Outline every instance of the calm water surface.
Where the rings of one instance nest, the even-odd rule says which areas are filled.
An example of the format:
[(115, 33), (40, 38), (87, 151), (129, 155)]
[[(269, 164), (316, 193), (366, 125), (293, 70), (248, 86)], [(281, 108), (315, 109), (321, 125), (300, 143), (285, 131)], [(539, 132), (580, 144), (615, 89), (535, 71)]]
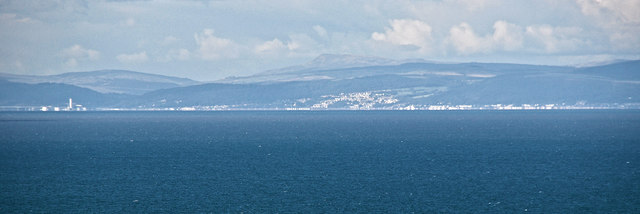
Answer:
[(561, 213), (578, 212), (640, 213), (640, 111), (467, 111), (445, 112), (394, 111), (248, 112), (0, 112), (0, 213), (45, 212), (49, 213), (92, 212), (216, 213), (363, 212), (407, 213), (412, 212), (507, 212)]

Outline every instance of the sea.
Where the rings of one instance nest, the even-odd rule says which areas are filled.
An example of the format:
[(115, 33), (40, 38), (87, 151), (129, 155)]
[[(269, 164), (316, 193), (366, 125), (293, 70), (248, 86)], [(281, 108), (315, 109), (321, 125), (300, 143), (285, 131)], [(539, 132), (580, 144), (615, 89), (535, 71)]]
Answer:
[(238, 111), (216, 112), (0, 112), (0, 213), (528, 213), (640, 213), (640, 110), (547, 110), (543, 111)]

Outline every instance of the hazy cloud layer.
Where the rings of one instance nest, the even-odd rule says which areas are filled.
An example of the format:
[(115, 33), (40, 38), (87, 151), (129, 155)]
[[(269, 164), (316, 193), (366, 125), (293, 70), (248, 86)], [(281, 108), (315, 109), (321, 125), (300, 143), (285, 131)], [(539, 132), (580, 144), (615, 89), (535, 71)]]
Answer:
[(52, 74), (66, 72), (110, 68), (133, 69), (145, 72), (210, 80), (231, 76), (249, 75), (263, 70), (303, 63), (323, 53), (366, 55), (393, 58), (417, 58), (446, 61), (479, 61), (547, 64), (583, 64), (598, 60), (635, 59), (640, 58), (640, 0), (566, 0), (562, 1), (542, 0), (447, 0), (435, 1), (387, 0), (327, 1), (297, 0), (272, 1), (262, 0), (238, 1), (103, 1), (70, 0), (50, 1), (22, 0), (0, 0), (0, 55), (0, 72), (31, 74)]
[(198, 33), (194, 36), (196, 44), (198, 45), (198, 51), (199, 57), (205, 60), (216, 60), (222, 58), (233, 58), (237, 57), (239, 53), (238, 46), (234, 42), (229, 39), (217, 37), (214, 34), (214, 30), (210, 29), (204, 29), (202, 33)]
[(403, 19), (401, 20), (391, 20), (390, 22), (391, 28), (386, 28), (384, 33), (374, 32), (371, 37), (375, 40), (388, 42), (395, 45), (408, 45), (417, 47), (422, 52), (426, 52), (431, 49), (430, 44), (432, 39), (431, 35), (432, 29), (429, 25), (423, 22), (418, 20)]
[(122, 62), (120, 63), (130, 64), (143, 63), (147, 61), (148, 59), (148, 57), (146, 51), (143, 51), (143, 52), (128, 54), (121, 54), (116, 57), (118, 61)]
[(93, 61), (98, 60), (100, 56), (99, 52), (95, 50), (87, 49), (77, 44), (70, 47), (66, 48), (61, 51), (61, 56), (65, 58), (66, 59), (65, 64), (66, 65), (70, 67), (75, 67), (77, 66), (79, 61)]

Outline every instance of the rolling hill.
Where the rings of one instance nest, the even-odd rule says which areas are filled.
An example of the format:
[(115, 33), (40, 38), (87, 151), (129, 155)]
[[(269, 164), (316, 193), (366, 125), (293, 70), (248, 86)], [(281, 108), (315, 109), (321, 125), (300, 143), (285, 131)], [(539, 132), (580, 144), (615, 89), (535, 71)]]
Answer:
[(535, 105), (619, 106), (623, 105), (640, 106), (640, 60), (618, 62), (610, 64), (588, 67), (553, 66), (495, 63), (441, 63), (418, 60), (397, 61), (371, 57), (359, 57), (347, 55), (322, 55), (316, 59), (302, 65), (267, 71), (252, 76), (231, 78), (204, 84), (192, 80), (126, 71), (103, 71), (72, 73), (43, 77), (2, 75), (0, 105), (51, 105), (66, 101), (67, 97), (83, 100), (92, 107), (114, 107), (147, 109), (154, 108), (173, 108), (190, 107), (194, 109), (272, 109), (295, 108), (322, 109), (389, 109), (424, 108), (435, 106)]
[(0, 74), (0, 78), (8, 81), (34, 84), (37, 83), (59, 83), (86, 88), (102, 93), (113, 93), (139, 95), (155, 90), (169, 88), (195, 85), (200, 83), (196, 81), (188, 79), (130, 71), (122, 70), (98, 70), (100, 71), (77, 72), (73, 72), (56, 75), (42, 76), (20, 75)]

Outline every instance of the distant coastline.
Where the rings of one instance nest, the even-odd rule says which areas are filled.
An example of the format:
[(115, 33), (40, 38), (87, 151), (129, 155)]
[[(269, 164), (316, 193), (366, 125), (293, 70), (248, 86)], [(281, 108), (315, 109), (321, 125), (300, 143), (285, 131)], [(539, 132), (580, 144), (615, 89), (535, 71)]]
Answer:
[(640, 73), (640, 60), (616, 62), (604, 65), (587, 67), (548, 66), (500, 63), (466, 63), (398, 62), (375, 58), (344, 55), (321, 55), (314, 60), (298, 67), (266, 71), (252, 76), (232, 78), (207, 83), (182, 78), (121, 70), (105, 70), (69, 73), (49, 76), (27, 76), (0, 74), (0, 105), (0, 109), (26, 111), (116, 111), (120, 110), (135, 111), (207, 111), (230, 110), (538, 110), (561, 109), (639, 109)]
[(356, 107), (348, 108), (306, 108), (308, 107), (298, 108), (293, 107), (287, 108), (244, 108), (236, 106), (200, 106), (178, 107), (156, 108), (128, 108), (106, 107), (88, 108), (84, 107), (76, 108), (67, 108), (48, 106), (0, 106), (0, 111), (17, 111), (40, 112), (67, 112), (90, 111), (186, 111), (279, 111), (371, 111), (377, 111), (381, 110), (386, 111), (471, 111), (494, 110), (517, 111), (540, 110), (627, 110), (640, 109), (640, 103), (625, 103), (623, 104), (580, 105), (537, 104), (529, 104), (515, 105), (511, 104), (477, 105), (416, 105), (400, 106), (380, 108), (360, 108)]

